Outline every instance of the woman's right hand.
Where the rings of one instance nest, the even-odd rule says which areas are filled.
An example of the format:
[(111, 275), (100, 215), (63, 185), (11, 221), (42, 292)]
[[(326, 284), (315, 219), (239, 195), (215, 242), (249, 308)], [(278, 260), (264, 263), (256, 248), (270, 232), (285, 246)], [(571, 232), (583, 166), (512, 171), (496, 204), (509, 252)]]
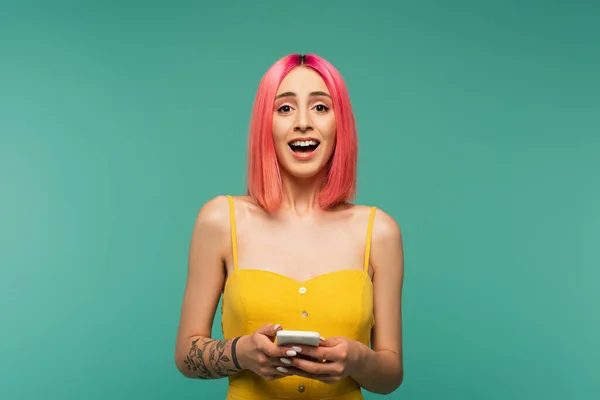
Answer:
[(291, 363), (290, 358), (296, 356), (297, 352), (290, 347), (279, 346), (274, 343), (277, 331), (282, 329), (280, 325), (267, 324), (258, 329), (250, 335), (242, 336), (238, 341), (236, 350), (240, 367), (252, 371), (266, 380), (272, 380), (288, 376), (288, 371), (286, 367)]

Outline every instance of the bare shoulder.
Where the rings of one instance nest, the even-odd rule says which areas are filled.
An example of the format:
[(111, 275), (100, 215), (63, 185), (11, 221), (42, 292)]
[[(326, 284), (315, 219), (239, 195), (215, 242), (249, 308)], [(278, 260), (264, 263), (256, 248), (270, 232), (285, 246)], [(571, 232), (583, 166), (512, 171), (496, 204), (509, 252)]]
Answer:
[[(192, 234), (190, 246), (190, 262), (208, 251), (220, 258), (225, 257), (229, 246), (230, 218), (228, 201), (227, 197), (223, 195), (219, 195), (205, 202), (201, 207), (197, 214)], [(200, 267), (204, 264), (195, 263), (191, 262), (190, 265)]]
[(373, 242), (393, 244), (400, 244), (402, 237), (401, 229), (397, 221), (390, 215), (381, 209), (377, 208), (375, 215), (373, 229)]
[[(375, 272), (386, 272), (390, 270), (394, 270), (393, 275), (403, 272), (403, 253), (402, 234), (401, 229), (397, 221), (389, 214), (376, 206), (371, 237), (371, 248), (370, 261), (373, 266)], [(360, 215), (361, 219), (368, 218), (373, 207), (368, 206), (356, 205), (355, 212)]]
[(375, 214), (375, 218), (372, 235), (372, 251), (371, 258), (375, 272), (380, 276), (376, 283), (380, 283), (382, 279), (388, 281), (386, 285), (397, 284), (402, 285), (404, 270), (404, 255), (401, 228), (395, 219), (384, 211), (379, 208)]
[(263, 209), (249, 196), (231, 196), (235, 202), (236, 211), (243, 211), (241, 212), (250, 211), (257, 211)]
[[(214, 245), (217, 239), (225, 243), (227, 252), (230, 244), (230, 233), (231, 221), (230, 208), (228, 196), (224, 195), (219, 195), (209, 200), (203, 204), (198, 213), (194, 230), (194, 235), (205, 237), (209, 236)], [(249, 196), (230, 196), (233, 200), (234, 215), (238, 226), (242, 222), (252, 215), (265, 213), (261, 207), (256, 204)]]
[(196, 219), (196, 225), (195, 230), (200, 230), (215, 233), (225, 232), (229, 230), (229, 206), (227, 197), (223, 195), (219, 195), (209, 200), (203, 204), (198, 213)]
[(237, 224), (239, 229), (243, 229), (248, 223), (253, 224), (257, 218), (260, 219), (268, 216), (265, 210), (258, 204), (249, 196), (232, 196), (234, 203), (235, 215)]
[[(373, 240), (392, 240), (392, 241), (401, 239), (401, 230), (399, 225), (393, 217), (378, 207), (374, 207), (376, 208), (373, 225)], [(352, 205), (351, 209), (353, 217), (361, 221), (369, 217), (373, 207), (371, 206), (355, 204), (357, 205)]]

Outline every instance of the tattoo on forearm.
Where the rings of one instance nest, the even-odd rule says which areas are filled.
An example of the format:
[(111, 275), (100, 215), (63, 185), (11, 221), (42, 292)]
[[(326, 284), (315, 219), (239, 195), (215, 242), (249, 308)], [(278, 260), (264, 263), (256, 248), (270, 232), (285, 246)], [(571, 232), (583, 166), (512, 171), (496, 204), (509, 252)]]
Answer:
[(198, 379), (214, 379), (227, 377), (240, 371), (239, 365), (237, 362), (235, 352), (235, 345), (238, 339), (222, 340), (215, 340), (203, 338), (198, 338), (193, 341), (188, 354), (184, 362), (187, 366), (188, 370), (194, 374)]

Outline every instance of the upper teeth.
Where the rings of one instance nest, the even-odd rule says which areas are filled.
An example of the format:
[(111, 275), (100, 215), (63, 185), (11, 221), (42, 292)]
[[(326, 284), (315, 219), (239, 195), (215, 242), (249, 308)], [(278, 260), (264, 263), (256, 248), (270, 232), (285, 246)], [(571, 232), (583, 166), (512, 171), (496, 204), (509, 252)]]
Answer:
[(302, 141), (299, 140), (292, 142), (291, 145), (296, 146), (302, 146), (317, 145), (317, 142), (312, 140), (308, 140)]

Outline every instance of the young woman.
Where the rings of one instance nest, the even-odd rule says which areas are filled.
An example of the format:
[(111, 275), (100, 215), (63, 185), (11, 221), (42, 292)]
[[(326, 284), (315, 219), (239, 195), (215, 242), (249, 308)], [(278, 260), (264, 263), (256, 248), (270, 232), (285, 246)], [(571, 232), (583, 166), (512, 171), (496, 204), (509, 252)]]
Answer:
[[(355, 194), (357, 142), (354, 118), (345, 83), (335, 67), (318, 56), (293, 54), (280, 59), (267, 72), (260, 83), (253, 110), (249, 139), (248, 196), (219, 196), (207, 202), (199, 211), (191, 239), (188, 273), (176, 346), (175, 362), (181, 373), (190, 378), (213, 379), (228, 377), (229, 383), (227, 399), (363, 399), (361, 389), (382, 394), (393, 392), (403, 381), (401, 297), (403, 281), (403, 249), (400, 229), (394, 219), (379, 209), (349, 203)], [(322, 336), (319, 346), (280, 346), (275, 343), (276, 332), (281, 329), (316, 331)], [(222, 292), (222, 318), (223, 340), (211, 339), (212, 322)]]

